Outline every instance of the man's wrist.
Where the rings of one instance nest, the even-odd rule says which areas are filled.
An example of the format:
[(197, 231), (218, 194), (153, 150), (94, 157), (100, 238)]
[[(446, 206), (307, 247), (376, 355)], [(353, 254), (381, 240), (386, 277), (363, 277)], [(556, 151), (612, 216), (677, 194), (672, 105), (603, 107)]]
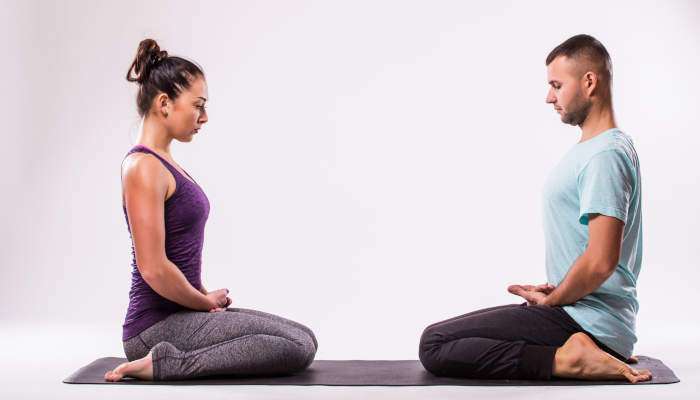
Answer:
[(555, 305), (551, 295), (548, 295), (544, 297), (540, 304), (543, 305), (549, 306), (553, 306)]

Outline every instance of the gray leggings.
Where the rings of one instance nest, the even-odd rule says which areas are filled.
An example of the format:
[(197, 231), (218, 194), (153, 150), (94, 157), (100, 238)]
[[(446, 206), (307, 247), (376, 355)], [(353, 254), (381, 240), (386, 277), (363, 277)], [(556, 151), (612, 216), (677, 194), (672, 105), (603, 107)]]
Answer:
[(125, 354), (130, 361), (144, 357), (151, 351), (153, 363), (154, 380), (176, 380), (215, 375), (234, 375), (241, 376), (286, 374), (302, 370), (309, 366), (313, 360), (317, 349), (317, 340), (310, 329), (296, 322), (274, 315), (258, 311), (236, 308), (230, 308), (225, 311), (215, 313), (192, 311), (177, 312), (148, 328), (138, 335), (123, 342)]

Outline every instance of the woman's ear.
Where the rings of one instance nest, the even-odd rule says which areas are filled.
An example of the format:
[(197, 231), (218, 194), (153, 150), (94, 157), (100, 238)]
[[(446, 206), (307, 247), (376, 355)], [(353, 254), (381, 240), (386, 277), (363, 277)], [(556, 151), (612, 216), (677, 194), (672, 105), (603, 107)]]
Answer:
[(157, 101), (158, 105), (161, 115), (165, 118), (167, 118), (171, 110), (171, 103), (169, 98), (166, 94), (162, 93), (158, 95)]

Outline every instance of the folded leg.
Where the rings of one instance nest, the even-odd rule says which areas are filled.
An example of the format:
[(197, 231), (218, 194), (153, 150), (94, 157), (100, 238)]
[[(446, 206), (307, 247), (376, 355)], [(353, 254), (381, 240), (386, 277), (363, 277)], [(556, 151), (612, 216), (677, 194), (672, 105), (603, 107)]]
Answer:
[(572, 334), (582, 331), (579, 325), (560, 307), (530, 306), (524, 305), (497, 307), (463, 315), (429, 326), (422, 335), (419, 350), (420, 359), (426, 369), (437, 375), (479, 378), (550, 379), (555, 352)]
[(209, 313), (205, 312), (185, 311), (174, 314), (138, 335), (135, 347), (141, 352), (150, 350), (153, 360), (153, 377), (157, 380), (187, 379), (197, 377), (215, 375), (262, 375), (290, 373), (306, 368), (312, 362), (316, 352), (316, 345), (314, 340), (305, 329), (290, 324), (288, 320), (253, 313), (232, 310), (225, 312)]

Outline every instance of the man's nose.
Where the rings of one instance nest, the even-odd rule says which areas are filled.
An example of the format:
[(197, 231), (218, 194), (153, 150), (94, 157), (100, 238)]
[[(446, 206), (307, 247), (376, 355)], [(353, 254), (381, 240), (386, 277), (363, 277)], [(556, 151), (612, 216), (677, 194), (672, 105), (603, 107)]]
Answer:
[(550, 88), (547, 94), (545, 102), (549, 104), (554, 103), (556, 102), (556, 98), (553, 93), (553, 89)]

